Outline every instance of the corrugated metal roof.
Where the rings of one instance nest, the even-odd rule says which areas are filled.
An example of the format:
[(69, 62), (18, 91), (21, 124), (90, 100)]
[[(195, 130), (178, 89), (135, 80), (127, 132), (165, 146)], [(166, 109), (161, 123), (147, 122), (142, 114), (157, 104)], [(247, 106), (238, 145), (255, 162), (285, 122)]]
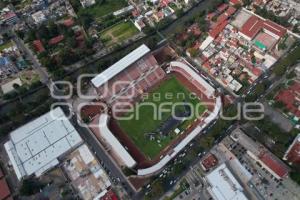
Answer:
[(91, 80), (92, 84), (97, 88), (101, 86), (111, 79), (119, 73), (124, 70), (131, 65), (140, 59), (148, 53), (150, 52), (150, 49), (144, 44), (139, 47), (117, 62)]
[(10, 140), (5, 144), (5, 148), (13, 165), (16, 174), (19, 179), (26, 175), (36, 174), (38, 176), (42, 173), (50, 168), (55, 164), (58, 163), (57, 158), (83, 141), (76, 130), (67, 118), (60, 107), (59, 107), (17, 129), (10, 134)]

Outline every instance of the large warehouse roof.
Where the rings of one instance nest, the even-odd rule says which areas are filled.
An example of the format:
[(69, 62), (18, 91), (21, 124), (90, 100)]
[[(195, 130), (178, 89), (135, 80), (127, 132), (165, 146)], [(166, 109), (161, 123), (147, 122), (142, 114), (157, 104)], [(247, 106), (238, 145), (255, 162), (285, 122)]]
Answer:
[(34, 174), (38, 176), (59, 163), (57, 158), (82, 142), (82, 140), (78, 133), (65, 115), (60, 107), (55, 109), (29, 123), (17, 129), (10, 134), (10, 140), (5, 144), (5, 148), (18, 178), (19, 179), (25, 176)]
[(128, 67), (133, 64), (144, 56), (151, 51), (150, 50), (150, 49), (144, 44), (139, 47), (117, 62), (111, 66), (103, 72), (91, 80), (92, 84), (97, 88), (101, 86), (111, 79), (119, 73), (124, 70)]
[(226, 166), (225, 164), (222, 164), (214, 170), (209, 174), (206, 177), (211, 187), (209, 189), (210, 194), (212, 195), (215, 200), (247, 200), (248, 198), (244, 195), (242, 186), (240, 185), (233, 175)]

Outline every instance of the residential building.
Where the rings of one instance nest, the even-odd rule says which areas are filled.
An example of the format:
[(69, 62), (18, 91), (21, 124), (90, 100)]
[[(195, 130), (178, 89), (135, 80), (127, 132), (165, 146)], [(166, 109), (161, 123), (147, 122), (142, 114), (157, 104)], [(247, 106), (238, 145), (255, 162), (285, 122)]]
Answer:
[(15, 90), (15, 85), (21, 86), (23, 85), (21, 80), (20, 78), (16, 78), (16, 79), (10, 81), (2, 85), (1, 84), (1, 89), (3, 94), (6, 94)]
[(282, 161), (260, 144), (254, 141), (239, 129), (235, 129), (230, 136), (234, 141), (238, 143), (245, 148), (248, 155), (257, 162), (264, 168), (271, 173), (274, 177), (278, 179), (282, 179), (288, 177), (289, 171), (289, 169), (287, 165), (282, 162)]
[(35, 24), (39, 24), (45, 21), (46, 21), (46, 17), (44, 13), (42, 11), (38, 11), (38, 12), (33, 13), (31, 16)]
[(300, 134), (298, 134), (298, 135), (288, 149), (285, 154), (283, 158), (283, 159), (288, 161), (289, 163), (294, 164), (300, 164)]
[(63, 167), (71, 181), (73, 186), (79, 191), (80, 196), (84, 199), (99, 199), (105, 196), (111, 185), (111, 183), (108, 176), (102, 167), (91, 152), (86, 144), (79, 147), (74, 151), (67, 156), (66, 160), (63, 164)]

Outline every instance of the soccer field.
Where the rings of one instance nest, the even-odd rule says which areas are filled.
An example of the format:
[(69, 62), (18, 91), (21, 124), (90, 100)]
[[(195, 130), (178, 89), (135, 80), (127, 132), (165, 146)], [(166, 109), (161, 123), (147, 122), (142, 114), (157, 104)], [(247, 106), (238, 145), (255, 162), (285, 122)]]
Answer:
[[(158, 127), (160, 127), (165, 121), (171, 117), (172, 111), (166, 111), (162, 113), (162, 118), (158, 119), (154, 117), (155, 109), (151, 106), (147, 106), (143, 103), (153, 103), (157, 107), (162, 104), (167, 102), (171, 102), (172, 104), (182, 102), (191, 103), (195, 108), (197, 104), (201, 104), (197, 97), (192, 96), (190, 91), (185, 88), (175, 77), (171, 77), (171, 78), (165, 81), (150, 93), (148, 95), (144, 100), (138, 103), (134, 108), (135, 112), (126, 114), (127, 116), (131, 115), (134, 116), (133, 119), (127, 120), (119, 120), (118, 123), (121, 128), (131, 139), (140, 150), (150, 159), (152, 159), (156, 156), (173, 140), (178, 136), (174, 131), (176, 127), (168, 134), (164, 135), (157, 133)], [(181, 131), (185, 129), (197, 116), (193, 116), (193, 117), (187, 120), (182, 122), (177, 126)], [(206, 109), (205, 105), (200, 105), (198, 112), (203, 113)], [(175, 110), (184, 110), (186, 106), (182, 105), (177, 106)], [(172, 108), (172, 105), (167, 105), (162, 108), (164, 109), (169, 110)], [(155, 139), (152, 140), (148, 137), (149, 133), (155, 135)], [(144, 106), (138, 106), (142, 104)]]
[(131, 21), (125, 21), (111, 27), (108, 29), (100, 33), (100, 37), (102, 41), (107, 46), (111, 46), (109, 45), (120, 43), (118, 42), (126, 40), (140, 32), (138, 30)]

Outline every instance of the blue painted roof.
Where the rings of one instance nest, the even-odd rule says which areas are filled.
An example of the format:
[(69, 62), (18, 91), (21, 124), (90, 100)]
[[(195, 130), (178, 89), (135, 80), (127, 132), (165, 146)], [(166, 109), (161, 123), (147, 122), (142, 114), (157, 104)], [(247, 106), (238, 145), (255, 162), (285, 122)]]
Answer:
[(8, 65), (10, 62), (8, 57), (0, 57), (0, 65), (3, 66)]

